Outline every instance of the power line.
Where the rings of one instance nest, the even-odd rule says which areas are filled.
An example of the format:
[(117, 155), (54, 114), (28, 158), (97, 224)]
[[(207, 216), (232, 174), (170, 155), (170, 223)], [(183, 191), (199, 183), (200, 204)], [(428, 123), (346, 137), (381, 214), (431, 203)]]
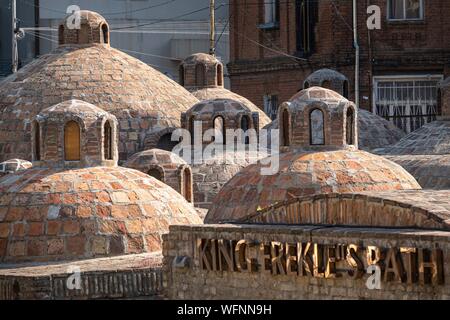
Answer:
[[(150, 9), (167, 5), (176, 1), (178, 0), (170, 0), (165, 2), (150, 6), (143, 8), (136, 9), (127, 11), (117, 12), (101, 13), (101, 15), (108, 16), (113, 15), (117, 15), (133, 13), (143, 11)], [(40, 5), (38, 6), (26, 0), (19, 0), (23, 3), (33, 7), (43, 9), (51, 12), (60, 13), (61, 13), (67, 16), (68, 12), (50, 8), (46, 7)]]
[(158, 55), (147, 53), (140, 52), (126, 49), (120, 48), (116, 48), (116, 49), (127, 52), (144, 55), (144, 56), (148, 56), (157, 58), (171, 60), (171, 61), (175, 60), (177, 61), (181, 61), (181, 59), (172, 57)]
[[(136, 25), (121, 27), (116, 28), (112, 28), (112, 30), (121, 30), (126, 29), (135, 28), (152, 25), (159, 23), (164, 22), (175, 20), (181, 18), (203, 11), (210, 8), (207, 6), (184, 14), (169, 18), (164, 19), (160, 19), (149, 23), (147, 23)], [(216, 10), (224, 6), (224, 4), (220, 4), (220, 5), (215, 7), (215, 11)]]

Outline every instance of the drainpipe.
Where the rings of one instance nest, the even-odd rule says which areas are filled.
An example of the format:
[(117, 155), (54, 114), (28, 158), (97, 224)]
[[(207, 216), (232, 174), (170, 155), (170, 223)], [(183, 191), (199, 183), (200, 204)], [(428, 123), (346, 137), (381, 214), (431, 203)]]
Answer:
[(359, 88), (359, 84), (360, 54), (360, 48), (358, 42), (357, 21), (357, 0), (353, 0), (353, 32), (354, 36), (355, 58), (355, 99), (356, 107), (359, 108), (359, 94), (360, 96)]

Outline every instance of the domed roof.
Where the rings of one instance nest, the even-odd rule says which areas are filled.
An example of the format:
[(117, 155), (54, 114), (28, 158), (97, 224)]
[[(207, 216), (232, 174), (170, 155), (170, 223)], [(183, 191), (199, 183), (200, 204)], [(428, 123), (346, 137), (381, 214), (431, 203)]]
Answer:
[(237, 101), (223, 98), (220, 98), (212, 100), (204, 100), (196, 104), (189, 109), (188, 112), (195, 113), (201, 113), (203, 114), (208, 113), (212, 113), (215, 111), (226, 113), (230, 113), (232, 114), (242, 112), (250, 112), (249, 108), (243, 104)]
[(363, 150), (369, 151), (386, 146), (392, 145), (398, 142), (398, 141), (407, 134), (400, 129), (393, 123), (369, 111), (362, 109), (358, 109), (358, 123), (359, 133), (358, 137), (359, 141), (359, 148)]
[[(106, 19), (101, 15), (99, 13), (87, 10), (80, 10), (79, 12), (78, 10), (79, 17), (79, 21), (81, 25), (86, 24), (88, 24), (92, 26), (97, 26), (101, 24), (102, 23), (106, 23)], [(75, 14), (71, 13), (66, 15), (64, 19), (60, 21), (59, 25), (61, 25), (65, 26), (69, 25), (73, 22), (74, 18), (74, 15)]]
[(336, 106), (339, 102), (347, 99), (335, 91), (320, 87), (314, 86), (316, 87), (311, 87), (300, 91), (295, 94), (289, 101), (291, 104), (291, 108), (302, 108), (306, 105), (312, 102), (318, 101), (326, 101), (332, 103)]
[[(262, 158), (265, 158), (268, 154), (261, 151), (257, 154), (250, 153), (243, 151), (237, 151), (235, 152), (226, 152), (222, 154), (210, 155), (205, 154), (200, 164), (193, 161), (192, 163), (194, 198), (194, 202), (197, 207), (205, 208), (209, 209), (215, 197), (225, 184), (244, 168)], [(194, 157), (194, 152), (191, 156)]]
[(124, 165), (125, 167), (136, 168), (142, 166), (147, 166), (150, 164), (157, 164), (167, 166), (182, 166), (188, 163), (176, 154), (169, 151), (159, 149), (155, 148), (156, 149), (147, 150), (137, 153), (130, 158)]
[(308, 152), (287, 152), (279, 155), (279, 171), (274, 175), (262, 175), (260, 170), (268, 165), (253, 164), (243, 169), (226, 184), (218, 194), (204, 222), (213, 223), (237, 220), (255, 213), (259, 210), (282, 201), (302, 196), (327, 193), (341, 193), (363, 191), (378, 191), (420, 189), (419, 185), (409, 173), (398, 165), (384, 158), (362, 151), (336, 150), (338, 151)]
[[(377, 115), (363, 109), (358, 109), (358, 146), (360, 149), (368, 151), (388, 145), (394, 144), (400, 140), (406, 134), (392, 123)], [(336, 92), (319, 87), (312, 88), (303, 90), (299, 92), (290, 99), (291, 104), (289, 108), (303, 108), (315, 100), (321, 90), (326, 90), (326, 96), (322, 100), (337, 101), (345, 99)], [(279, 119), (275, 119), (264, 127), (270, 140), (271, 130), (279, 129)]]
[(183, 60), (182, 64), (195, 64), (199, 63), (208, 64), (221, 64), (221, 63), (214, 55), (203, 53), (195, 53)]
[(193, 207), (176, 191), (157, 180), (136, 170), (117, 167), (93, 167), (72, 170), (39, 168), (35, 168), (8, 175), (0, 179), (0, 258), (2, 262), (67, 260), (157, 251), (161, 250), (161, 235), (167, 232), (170, 224), (198, 224), (202, 222)]
[(427, 124), (416, 130), (410, 133), (404, 137), (394, 145), (379, 149), (373, 151), (376, 153), (383, 155), (437, 155), (450, 154), (450, 121), (441, 121), (437, 120)]
[(31, 159), (30, 140), (30, 123), (32, 118), (45, 108), (69, 99), (79, 99), (93, 104), (115, 115), (119, 119), (120, 133), (119, 153), (121, 159), (125, 160), (134, 153), (142, 150), (145, 138), (167, 127), (180, 127), (180, 114), (199, 101), (180, 85), (141, 61), (105, 44), (90, 43), (85, 45), (77, 44), (68, 44), (62, 45), (49, 54), (43, 55), (0, 83), (0, 161), (13, 158)]
[(223, 87), (211, 87), (209, 88), (204, 88), (192, 91), (190, 92), (201, 101), (206, 100), (225, 99), (234, 100), (239, 102), (246, 106), (251, 112), (257, 112), (259, 115), (260, 129), (270, 123), (270, 119), (263, 110), (258, 107), (249, 100), (244, 97), (237, 94)]
[(439, 190), (450, 189), (450, 155), (393, 155), (391, 156), (387, 155), (386, 158), (397, 163), (407, 170), (418, 182), (423, 187), (421, 188)]
[(70, 115), (78, 115), (84, 118), (95, 117), (95, 118), (103, 116), (109, 114), (106, 111), (94, 105), (87, 102), (75, 99), (71, 99), (73, 100), (64, 101), (53, 106), (44, 109), (40, 112), (38, 116), (42, 118), (47, 117), (67, 117)]
[(337, 71), (331, 69), (325, 68), (316, 71), (312, 73), (306, 78), (305, 82), (309, 82), (311, 84), (315, 86), (320, 86), (320, 84), (324, 81), (333, 81), (338, 80), (343, 81), (347, 81), (347, 79), (344, 75)]
[(13, 173), (17, 171), (24, 170), (28, 169), (32, 167), (32, 163), (28, 161), (20, 159), (11, 159), (0, 163), (0, 177), (5, 174)]

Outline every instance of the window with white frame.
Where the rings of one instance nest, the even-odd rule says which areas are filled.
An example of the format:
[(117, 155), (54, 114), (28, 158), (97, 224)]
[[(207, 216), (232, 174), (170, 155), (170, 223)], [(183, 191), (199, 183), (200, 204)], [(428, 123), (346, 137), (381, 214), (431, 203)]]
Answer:
[(279, 0), (263, 0), (264, 2), (264, 23), (267, 24), (275, 24), (279, 22)]
[(407, 76), (401, 77), (374, 77), (374, 87), (373, 91), (374, 99), (373, 112), (378, 115), (383, 117), (392, 122), (407, 133), (411, 132), (421, 127), (428, 122), (434, 121), (439, 114), (438, 97), (438, 83), (443, 77), (435, 74), (435, 76), (425, 76), (411, 77)]
[(424, 13), (423, 4), (423, 0), (389, 0), (389, 4), (388, 9), (389, 11), (388, 16), (390, 20), (419, 20), (423, 19), (423, 11)]
[(275, 120), (277, 118), (278, 108), (278, 97), (277, 95), (273, 95), (267, 94), (268, 95), (264, 95), (264, 110), (265, 112), (271, 120)]

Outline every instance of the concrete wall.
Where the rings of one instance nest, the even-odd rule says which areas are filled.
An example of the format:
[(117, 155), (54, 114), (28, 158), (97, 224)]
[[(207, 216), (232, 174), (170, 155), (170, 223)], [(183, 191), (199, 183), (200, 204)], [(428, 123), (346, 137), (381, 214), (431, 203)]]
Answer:
[[(340, 228), (336, 227), (301, 226), (241, 225), (204, 225), (202, 226), (171, 226), (169, 234), (165, 235), (163, 247), (166, 295), (173, 299), (450, 299), (450, 232), (422, 231), (415, 229)], [(239, 241), (244, 239), (255, 244), (240, 260), (242, 267), (248, 258), (253, 265), (252, 272), (238, 271), (235, 256), (233, 271), (209, 271), (200, 265), (201, 249), (198, 239), (219, 239)], [(305, 253), (307, 243), (313, 244), (306, 256), (315, 261), (314, 244), (318, 245), (319, 251), (335, 247), (334, 255), (336, 263), (331, 273), (321, 269), (325, 264), (314, 262), (315, 276), (308, 273), (299, 276), (295, 271), (284, 275), (281, 271), (286, 260), (276, 258), (285, 247), (286, 243), (294, 244), (302, 243)], [(359, 269), (365, 270), (368, 264), (367, 249), (370, 245), (378, 248), (381, 259), (378, 263), (384, 270), (381, 275), (381, 290), (370, 290), (365, 286), (369, 275), (362, 271), (360, 279), (355, 271)], [(425, 280), (422, 285), (420, 278), (420, 269), (408, 268), (408, 258), (413, 257), (413, 266), (421, 261), (429, 260), (438, 261), (439, 258), (430, 258), (434, 249), (436, 253), (435, 257), (442, 255), (439, 265), (442, 269), (440, 281)], [(277, 253), (264, 251), (265, 267), (261, 268), (261, 250), (256, 250), (261, 243), (278, 246)], [(352, 250), (352, 255), (350, 260), (336, 249), (350, 248), (350, 244), (358, 246), (357, 250)], [(428, 252), (429, 256), (421, 260), (419, 252)], [(408, 270), (413, 270), (411, 278), (413, 283), (408, 283)], [(401, 271), (402, 283), (396, 275), (394, 270)], [(418, 254), (408, 254), (408, 248), (413, 248)], [(230, 270), (226, 265), (222, 259), (222, 270)], [(329, 253), (322, 257), (332, 257)]]

